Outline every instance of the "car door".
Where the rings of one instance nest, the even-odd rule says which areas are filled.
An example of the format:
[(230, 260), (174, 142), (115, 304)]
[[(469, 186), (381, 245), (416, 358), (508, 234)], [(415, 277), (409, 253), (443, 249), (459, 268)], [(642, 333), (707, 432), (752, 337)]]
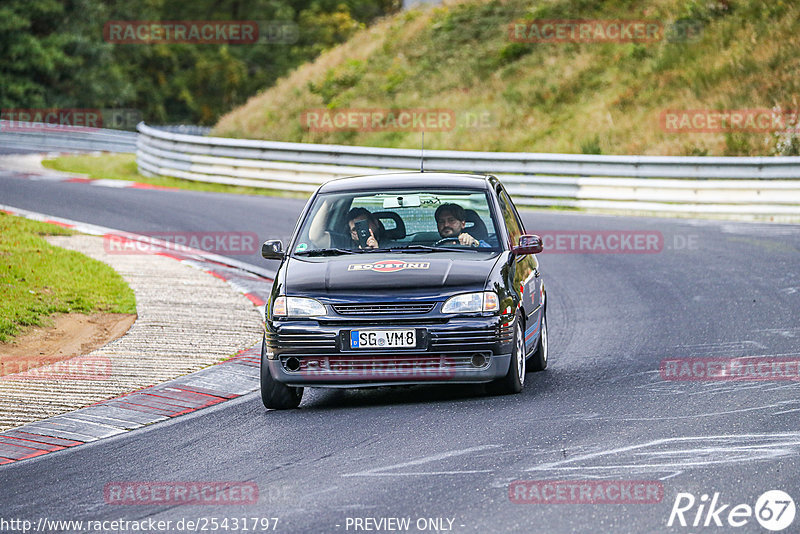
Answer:
[[(525, 328), (524, 332), (526, 353), (534, 349), (539, 334), (539, 330), (543, 313), (543, 300), (544, 296), (542, 282), (538, 268), (538, 261), (534, 254), (515, 257), (514, 282), (514, 287), (519, 293), (520, 304), (525, 318)], [(522, 221), (510, 197), (501, 185), (497, 185), (497, 193), (503, 219), (507, 228), (512, 247), (518, 245), (520, 235), (525, 233)]]

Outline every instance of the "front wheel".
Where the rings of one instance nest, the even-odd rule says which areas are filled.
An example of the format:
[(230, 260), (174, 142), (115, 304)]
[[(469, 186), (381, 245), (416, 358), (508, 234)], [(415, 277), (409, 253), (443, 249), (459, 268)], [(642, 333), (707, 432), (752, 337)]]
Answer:
[(279, 410), (288, 409), (292, 409), (298, 407), (302, 399), (303, 391), (303, 387), (296, 387), (288, 386), (274, 379), (270, 372), (267, 360), (266, 341), (265, 337), (262, 343), (261, 360), (261, 381), (260, 385), (262, 402), (266, 408)]
[(526, 362), (524, 346), (524, 340), (521, 325), (521, 321), (518, 316), (515, 322), (513, 344), (513, 348), (507, 374), (503, 377), (487, 384), (487, 391), (492, 394), (498, 395), (513, 394), (519, 393), (523, 388), (526, 371)]
[(530, 361), (529, 370), (535, 372), (545, 370), (548, 362), (548, 347), (547, 328), (546, 313), (543, 312), (542, 319), (540, 336), (537, 349), (532, 355), (529, 360)]

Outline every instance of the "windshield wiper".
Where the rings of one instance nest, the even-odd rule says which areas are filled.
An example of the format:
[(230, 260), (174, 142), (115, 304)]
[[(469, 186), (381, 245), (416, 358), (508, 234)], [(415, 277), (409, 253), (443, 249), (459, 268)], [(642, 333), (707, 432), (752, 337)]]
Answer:
[(336, 248), (330, 248), (326, 249), (318, 249), (296, 252), (295, 255), (320, 256), (331, 256), (347, 254), (353, 254), (361, 251), (355, 251), (346, 249)]
[(399, 247), (394, 247), (386, 250), (392, 251), (407, 252), (427, 252), (431, 251), (438, 252), (461, 251), (479, 251), (479, 248), (469, 247), (452, 247), (440, 246), (436, 247), (432, 246), (415, 244), (416, 245), (411, 245)]
[(427, 245), (416, 244), (398, 247), (368, 249), (343, 249), (339, 248), (317, 249), (296, 252), (295, 255), (300, 256), (332, 256), (350, 254), (373, 253), (397, 252), (408, 253), (435, 252), (469, 251), (472, 252), (478, 252), (482, 250), (474, 247), (456, 247), (440, 246), (436, 247)]

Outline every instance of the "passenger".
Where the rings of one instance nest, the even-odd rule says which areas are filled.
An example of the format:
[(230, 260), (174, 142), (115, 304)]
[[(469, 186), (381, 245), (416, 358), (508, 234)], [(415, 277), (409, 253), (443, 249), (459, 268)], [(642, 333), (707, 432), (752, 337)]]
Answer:
[(367, 240), (365, 249), (374, 249), (379, 248), (379, 241), (382, 237), (380, 224), (375, 216), (365, 208), (357, 207), (352, 209), (348, 212), (347, 219), (348, 229), (352, 240), (354, 248), (361, 248), (358, 235), (355, 226), (356, 222), (367, 220), (368, 221), (370, 236)]
[(452, 203), (445, 203), (438, 207), (435, 212), (435, 218), (437, 225), (438, 232), (442, 238), (451, 238), (458, 241), (460, 245), (478, 247), (492, 247), (487, 242), (477, 239), (468, 233), (464, 231), (466, 224), (465, 217), (466, 219), (465, 211), (460, 205)]
[(331, 204), (326, 200), (322, 204), (318, 212), (314, 217), (309, 229), (309, 238), (314, 248), (325, 249), (336, 246), (354, 248), (360, 248), (357, 234), (355, 230), (355, 223), (360, 220), (369, 220), (370, 235), (367, 241), (366, 249), (374, 249), (379, 247), (379, 243), (383, 238), (383, 227), (374, 215), (364, 208), (353, 208), (348, 212), (345, 223), (346, 225), (341, 232), (335, 232), (336, 236), (326, 229), (326, 224), (329, 219), (331, 211)]

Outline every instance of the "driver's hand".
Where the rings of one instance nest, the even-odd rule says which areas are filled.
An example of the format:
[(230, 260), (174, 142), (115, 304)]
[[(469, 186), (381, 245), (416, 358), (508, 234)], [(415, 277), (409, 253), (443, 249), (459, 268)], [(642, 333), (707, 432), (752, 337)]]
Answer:
[(367, 248), (375, 249), (379, 246), (377, 241), (375, 237), (374, 236), (372, 229), (370, 229), (370, 236), (367, 240)]
[(466, 246), (477, 246), (479, 243), (479, 241), (469, 234), (464, 232), (458, 236), (459, 244)]

